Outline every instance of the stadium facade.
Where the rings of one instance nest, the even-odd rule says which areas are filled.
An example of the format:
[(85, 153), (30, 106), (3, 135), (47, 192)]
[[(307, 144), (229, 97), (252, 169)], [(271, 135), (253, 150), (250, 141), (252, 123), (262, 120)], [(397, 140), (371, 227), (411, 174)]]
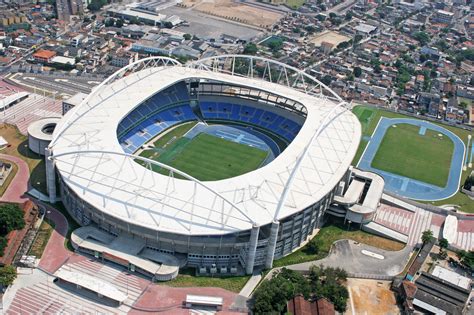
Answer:
[[(146, 58), (122, 69), (103, 82), (77, 106), (71, 109), (58, 124), (48, 149), (46, 166), (48, 190), (52, 202), (61, 199), (69, 213), (83, 226), (94, 226), (107, 234), (141, 240), (145, 249), (175, 256), (188, 266), (194, 266), (203, 272), (241, 272), (252, 273), (255, 267), (271, 267), (274, 260), (286, 255), (303, 245), (322, 224), (327, 210), (342, 217), (352, 215), (353, 222), (369, 221), (374, 212), (357, 209), (351, 214), (350, 205), (356, 203), (346, 196), (355, 177), (350, 165), (356, 153), (361, 135), (361, 125), (350, 111), (350, 105), (316, 79), (301, 71), (281, 63), (257, 57), (231, 55), (203, 59), (185, 66), (170, 58), (158, 57)], [(147, 143), (176, 126), (192, 119), (210, 124), (227, 124), (252, 130), (274, 140), (279, 150), (271, 162), (253, 171), (232, 178), (202, 182), (179, 170), (137, 154)], [(374, 178), (361, 173), (362, 183), (358, 197), (367, 195), (367, 189)]]

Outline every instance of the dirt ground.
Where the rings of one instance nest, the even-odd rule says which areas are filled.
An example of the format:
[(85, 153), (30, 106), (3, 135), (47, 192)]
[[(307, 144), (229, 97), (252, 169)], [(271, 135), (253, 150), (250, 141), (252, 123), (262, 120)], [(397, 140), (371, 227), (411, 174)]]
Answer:
[(394, 292), (390, 290), (390, 281), (384, 281), (360, 279), (348, 279), (348, 288), (353, 303), (349, 300), (347, 304), (347, 310), (345, 314), (371, 314), (369, 315), (376, 314), (384, 315), (393, 314), (401, 314), (401, 313), (396, 303), (395, 294)]
[(310, 41), (312, 43), (316, 46), (320, 46), (322, 42), (328, 42), (332, 44), (336, 47), (339, 43), (346, 41), (348, 41), (350, 38), (333, 31), (325, 31), (327, 32), (320, 33), (315, 35)]
[(184, 0), (181, 4), (181, 6), (189, 8), (191, 7), (195, 10), (211, 15), (242, 23), (264, 28), (271, 26), (279, 20), (282, 16), (282, 14), (260, 8), (250, 6), (233, 2), (232, 0)]

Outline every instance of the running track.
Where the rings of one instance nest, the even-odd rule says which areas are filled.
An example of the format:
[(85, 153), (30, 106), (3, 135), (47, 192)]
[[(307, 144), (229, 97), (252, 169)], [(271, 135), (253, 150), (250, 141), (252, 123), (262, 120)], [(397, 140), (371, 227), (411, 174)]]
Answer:
[[(411, 199), (420, 200), (440, 200), (448, 198), (456, 193), (460, 183), (462, 167), (464, 162), (465, 146), (462, 140), (452, 132), (444, 128), (426, 121), (414, 119), (400, 118), (396, 118), (390, 119), (383, 116), (379, 122), (368, 145), (365, 150), (357, 166), (358, 168), (379, 174), (384, 178), (386, 190)], [(451, 139), (454, 145), (453, 155), (451, 161), (449, 175), (446, 187), (440, 187), (378, 169), (372, 167), (371, 164), (384, 137), (386, 132), (391, 126), (396, 124), (409, 124), (430, 129), (443, 134)]]

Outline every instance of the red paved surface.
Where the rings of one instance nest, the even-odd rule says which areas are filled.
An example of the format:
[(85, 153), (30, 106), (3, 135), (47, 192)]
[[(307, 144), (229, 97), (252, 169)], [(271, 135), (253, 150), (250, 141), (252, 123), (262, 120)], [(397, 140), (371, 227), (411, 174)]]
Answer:
[(378, 223), (401, 233), (405, 235), (408, 235), (414, 214), (413, 212), (404, 209), (389, 205), (385, 204), (381, 204), (378, 209), (374, 221)]
[(0, 95), (4, 96), (5, 97), (16, 93), (21, 91), (25, 91), (23, 89), (16, 86), (10, 84), (2, 80), (4, 79), (0, 78)]
[(442, 215), (436, 214), (433, 213), (433, 215), (431, 223), (432, 226), (436, 226), (441, 227), (443, 224), (446, 218), (446, 217)]
[(45, 205), (46, 209), (51, 212), (47, 215), (48, 219), (52, 220), (55, 224), (55, 228), (45, 249), (39, 264), (39, 268), (43, 270), (48, 272), (53, 273), (74, 254), (65, 248), (65, 237), (67, 234), (68, 228), (68, 224), (66, 218), (57, 210), (49, 206)]
[(218, 312), (218, 314), (243, 314), (238, 312), (232, 312), (229, 308), (238, 294), (219, 288), (198, 287), (186, 288), (177, 288), (151, 284), (136, 303), (132, 306), (135, 308), (128, 313), (131, 314), (151, 314), (159, 311), (163, 314), (190, 314), (191, 311), (182, 307), (182, 303), (186, 298), (186, 294), (190, 294), (210, 296), (218, 296), (224, 299), (223, 312)]
[(474, 220), (458, 220), (458, 232), (469, 232), (474, 233)]
[(28, 189), (29, 173), (29, 169), (27, 164), (21, 159), (17, 157), (3, 154), (0, 154), (0, 158), (11, 161), (18, 166), (18, 170), (14, 178), (5, 192), (1, 198), (0, 196), (0, 201), (7, 202), (11, 202), (22, 203), (29, 199), (25, 195)]

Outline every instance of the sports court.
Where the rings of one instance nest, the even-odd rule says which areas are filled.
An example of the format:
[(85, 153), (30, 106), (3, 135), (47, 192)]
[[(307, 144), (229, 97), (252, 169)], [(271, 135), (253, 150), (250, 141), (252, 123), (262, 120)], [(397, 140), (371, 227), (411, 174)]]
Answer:
[[(358, 167), (364, 170), (375, 172), (383, 177), (385, 181), (385, 189), (390, 192), (409, 198), (419, 200), (440, 200), (448, 198), (457, 192), (459, 185), (464, 157), (465, 147), (463, 142), (454, 134), (446, 129), (431, 123), (420, 120), (404, 118), (396, 118), (390, 119), (382, 116), (359, 162)], [(453, 142), (454, 146), (446, 185), (442, 187), (404, 176), (398, 175), (391, 172), (379, 169), (373, 166), (373, 162), (385, 136), (388, 130), (399, 124), (407, 124), (415, 126), (419, 128), (419, 135), (424, 137), (427, 132), (435, 132), (443, 136), (447, 137)], [(425, 159), (430, 159), (430, 156), (426, 156)]]
[[(198, 123), (181, 136), (177, 135), (164, 145), (156, 147), (159, 142), (155, 142), (155, 147), (149, 146), (145, 154), (151, 158), (176, 168), (201, 180), (217, 180), (240, 175), (258, 168), (271, 162), (279, 152), (278, 146), (268, 137), (248, 128), (225, 125), (208, 125), (204, 123)], [(160, 172), (167, 172), (166, 170), (154, 169)]]

